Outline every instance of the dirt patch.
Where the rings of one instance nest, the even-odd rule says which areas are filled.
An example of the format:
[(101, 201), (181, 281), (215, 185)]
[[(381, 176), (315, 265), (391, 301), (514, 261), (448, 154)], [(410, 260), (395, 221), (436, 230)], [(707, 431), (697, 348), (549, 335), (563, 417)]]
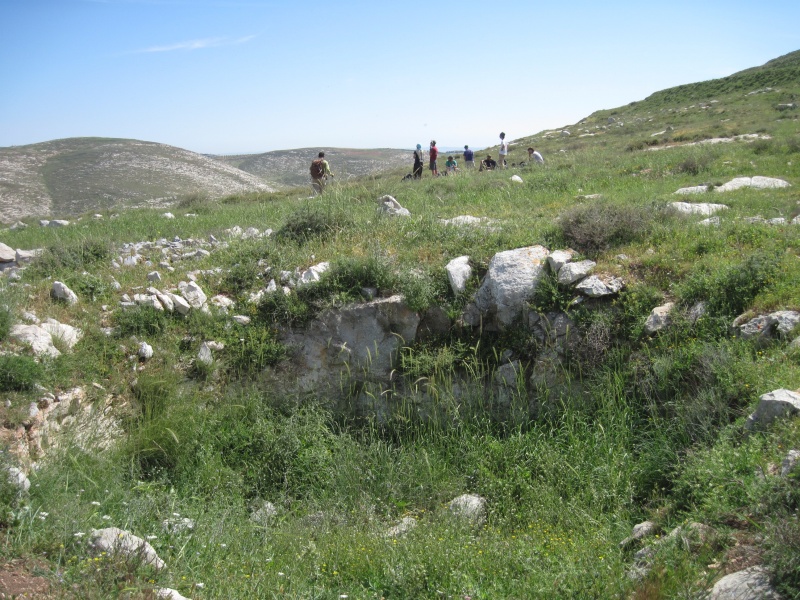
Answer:
[(44, 599), (55, 598), (51, 584), (48, 579), (33, 574), (36, 570), (36, 564), (17, 559), (0, 564), (0, 599)]

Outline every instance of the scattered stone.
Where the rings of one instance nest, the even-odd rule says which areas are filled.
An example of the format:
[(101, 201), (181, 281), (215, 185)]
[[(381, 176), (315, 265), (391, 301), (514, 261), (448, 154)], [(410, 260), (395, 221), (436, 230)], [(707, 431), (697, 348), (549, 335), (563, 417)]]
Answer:
[(70, 305), (75, 305), (78, 301), (78, 297), (70, 288), (60, 281), (55, 281), (52, 286), (51, 293), (51, 297), (52, 297), (58, 300), (64, 300)]
[(711, 590), (708, 600), (779, 600), (780, 597), (770, 584), (768, 573), (762, 566), (755, 566), (738, 572), (727, 575), (718, 581)]
[(163, 217), (167, 219), (175, 219), (175, 215), (173, 213), (169, 212), (166, 212), (162, 214), (162, 218)]
[(70, 225), (70, 221), (66, 220), (57, 219), (55, 220), (49, 220), (47, 226), (50, 227), (64, 227)]
[(781, 469), (780, 473), (781, 477), (785, 477), (789, 475), (795, 468), (800, 462), (800, 451), (796, 450), (790, 450), (787, 455), (783, 460), (781, 465)]
[(0, 243), (0, 263), (9, 262), (16, 262), (16, 253), (12, 248), (1, 242)]
[(741, 324), (734, 320), (734, 327), (738, 329), (742, 338), (747, 339), (755, 339), (765, 341), (776, 337), (780, 339), (786, 338), (800, 323), (800, 312), (794, 311), (777, 311), (766, 315), (762, 315), (749, 320)]
[(566, 264), (570, 262), (575, 254), (574, 250), (557, 250), (548, 255), (547, 260), (550, 267), (555, 273), (559, 273), (560, 269)]
[(241, 315), (234, 315), (232, 318), (234, 322), (235, 322), (240, 325), (248, 325), (251, 323), (251, 319), (249, 316)]
[(778, 389), (760, 396), (759, 403), (756, 409), (747, 419), (745, 426), (745, 430), (760, 430), (764, 429), (770, 425), (777, 419), (795, 415), (800, 412), (800, 394), (786, 389)]
[(189, 313), (192, 307), (183, 297), (176, 294), (169, 293), (164, 294), (171, 300), (174, 306), (175, 311), (182, 315), (185, 315)]
[(614, 277), (606, 278), (602, 278), (598, 276), (589, 276), (580, 282), (575, 288), (575, 290), (589, 297), (596, 298), (616, 294), (624, 287), (624, 283), (622, 279)]
[(476, 217), (469, 215), (460, 215), (462, 216), (457, 216), (450, 219), (441, 219), (440, 222), (445, 225), (462, 226), (477, 226), (489, 222), (489, 219), (485, 217)]
[(256, 506), (252, 511), (250, 517), (251, 521), (263, 527), (265, 527), (277, 516), (278, 512), (274, 504), (268, 501), (263, 501), (260, 506)]
[(192, 519), (184, 517), (182, 518), (173, 516), (162, 521), (161, 525), (163, 531), (172, 534), (177, 534), (193, 530), (195, 526), (195, 523)]
[(699, 225), (708, 226), (719, 226), (721, 222), (719, 217), (718, 216), (714, 216), (703, 220), (698, 223)]
[(449, 504), (449, 511), (454, 516), (468, 521), (477, 526), (481, 526), (485, 523), (486, 515), (486, 500), (480, 496), (472, 494), (464, 494), (452, 500)]
[(297, 281), (297, 285), (304, 285), (310, 283), (318, 282), (320, 279), (322, 274), (330, 268), (330, 262), (323, 262), (310, 267), (301, 273)]
[(410, 211), (400, 205), (400, 203), (393, 197), (389, 195), (380, 196), (377, 201), (379, 205), (379, 211), (390, 216), (411, 216)]
[(396, 525), (390, 528), (386, 531), (385, 536), (391, 538), (397, 538), (405, 535), (417, 526), (417, 520), (410, 516), (406, 516)]
[(20, 469), (16, 467), (9, 467), (7, 470), (7, 479), (9, 483), (18, 489), (20, 493), (25, 493), (29, 491), (31, 484), (25, 473)]
[(206, 342), (203, 342), (200, 347), (197, 357), (197, 361), (202, 364), (207, 365), (213, 364), (213, 356), (211, 350), (209, 346)]
[(670, 313), (673, 309), (675, 305), (673, 302), (669, 302), (652, 310), (646, 321), (644, 326), (646, 333), (651, 335), (667, 327), (670, 323)]
[(683, 188), (681, 188), (674, 192), (674, 194), (681, 195), (703, 194), (708, 192), (710, 186), (706, 185), (700, 185), (698, 186), (694, 186)]
[(63, 324), (52, 318), (48, 318), (39, 326), (49, 333), (52, 339), (57, 340), (64, 344), (67, 348), (72, 349), (83, 336), (83, 332), (79, 329), (66, 324)]
[(188, 283), (182, 282), (179, 284), (179, 288), (183, 297), (192, 308), (199, 309), (203, 307), (207, 301), (207, 297), (200, 286), (193, 281)]
[(583, 260), (583, 261), (572, 263), (572, 262), (564, 264), (558, 271), (558, 284), (561, 285), (567, 286), (579, 281), (589, 275), (596, 265), (596, 263), (590, 260)]
[(14, 324), (11, 329), (8, 335), (21, 343), (30, 346), (36, 356), (45, 356), (56, 357), (61, 355), (60, 351), (54, 346), (51, 334), (42, 328), (36, 325), (30, 325)]
[(698, 214), (706, 216), (709, 216), (719, 211), (728, 209), (727, 205), (708, 203), (697, 203), (673, 202), (668, 205), (679, 213), (686, 214)]
[(523, 182), (522, 178), (518, 175), (517, 176), (516, 174), (511, 177), (511, 181), (518, 183), (523, 183)]
[(138, 357), (143, 360), (148, 360), (153, 357), (154, 352), (152, 346), (145, 342), (140, 342), (137, 353)]
[(620, 547), (625, 548), (629, 546), (634, 542), (642, 539), (653, 534), (656, 530), (656, 526), (654, 522), (650, 521), (645, 521), (638, 524), (633, 527), (631, 535), (620, 542)]
[(147, 276), (147, 280), (151, 282), (160, 282), (162, 279), (159, 272), (157, 271), (151, 271)]
[(447, 264), (445, 268), (451, 288), (457, 297), (466, 290), (466, 284), (472, 274), (472, 269), (469, 263), (469, 256), (464, 255), (452, 260)]
[(90, 544), (97, 552), (104, 552), (110, 555), (120, 554), (128, 559), (140, 560), (142, 564), (152, 566), (159, 570), (166, 566), (149, 543), (142, 539), (124, 530), (114, 527), (91, 531)]
[(170, 588), (155, 588), (155, 594), (157, 599), (166, 600), (190, 600), (190, 599), (180, 594), (180, 592)]
[(34, 258), (42, 255), (43, 251), (42, 249), (27, 250), (17, 249), (15, 252), (15, 262), (19, 265), (28, 264), (32, 262)]

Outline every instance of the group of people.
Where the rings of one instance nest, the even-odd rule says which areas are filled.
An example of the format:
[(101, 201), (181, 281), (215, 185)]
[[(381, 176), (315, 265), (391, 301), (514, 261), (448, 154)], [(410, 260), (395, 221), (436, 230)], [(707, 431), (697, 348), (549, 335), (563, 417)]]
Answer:
[[(317, 194), (322, 194), (327, 176), (334, 177), (323, 151), (318, 153), (318, 158), (311, 162), (310, 172), (313, 188)], [(501, 169), (508, 168), (507, 158), (509, 151), (509, 144), (506, 140), (506, 134), (502, 131), (499, 135), (500, 140), (499, 149), (499, 158), (496, 162), (488, 153), (486, 158), (480, 161), (479, 171)], [(421, 179), (425, 160), (424, 152), (421, 145), (417, 144), (413, 154), (414, 161), (412, 175), (412, 179)], [(435, 140), (431, 140), (428, 155), (429, 169), (434, 177), (439, 176), (438, 161), (439, 152)], [(474, 168), (474, 152), (465, 144), (463, 155), (465, 167), (469, 169)], [(445, 164), (445, 171), (441, 174), (445, 175), (459, 171), (457, 162), (452, 155), (447, 157)], [(532, 161), (544, 165), (544, 160), (541, 154), (532, 147), (527, 147), (528, 162)]]
[[(499, 160), (494, 160), (490, 154), (479, 163), (479, 171), (500, 169), (504, 169), (508, 167), (507, 157), (509, 153), (509, 144), (506, 140), (506, 132), (501, 132), (499, 136), (500, 140), (499, 149)], [(413, 170), (413, 178), (418, 179), (422, 177), (424, 161), (424, 153), (421, 145), (417, 144), (413, 154), (414, 159)], [(431, 140), (428, 156), (429, 168), (433, 176), (440, 176), (437, 162), (439, 153), (435, 140)], [(473, 168), (475, 164), (474, 151), (465, 144), (463, 155), (464, 164), (466, 168)], [(545, 164), (541, 153), (530, 146), (527, 150), (529, 162), (533, 161), (539, 164)], [(453, 156), (448, 156), (445, 165), (445, 175), (459, 171), (457, 162)]]

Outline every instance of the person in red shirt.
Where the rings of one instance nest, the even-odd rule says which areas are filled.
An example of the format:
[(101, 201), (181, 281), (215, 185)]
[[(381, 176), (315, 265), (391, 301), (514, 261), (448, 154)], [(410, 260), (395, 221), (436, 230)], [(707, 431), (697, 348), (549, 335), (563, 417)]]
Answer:
[(430, 144), (429, 159), (429, 167), (434, 177), (438, 176), (437, 160), (438, 156), (438, 149), (436, 146), (436, 141), (432, 140)]

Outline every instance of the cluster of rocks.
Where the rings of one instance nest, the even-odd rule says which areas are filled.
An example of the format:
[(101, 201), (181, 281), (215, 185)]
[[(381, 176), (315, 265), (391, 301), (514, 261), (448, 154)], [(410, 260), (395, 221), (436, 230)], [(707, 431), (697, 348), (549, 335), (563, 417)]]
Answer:
[(20, 249), (13, 249), (0, 241), (0, 274), (4, 274), (13, 281), (21, 279), (21, 270), (36, 257), (42, 253), (41, 249), (26, 250)]

